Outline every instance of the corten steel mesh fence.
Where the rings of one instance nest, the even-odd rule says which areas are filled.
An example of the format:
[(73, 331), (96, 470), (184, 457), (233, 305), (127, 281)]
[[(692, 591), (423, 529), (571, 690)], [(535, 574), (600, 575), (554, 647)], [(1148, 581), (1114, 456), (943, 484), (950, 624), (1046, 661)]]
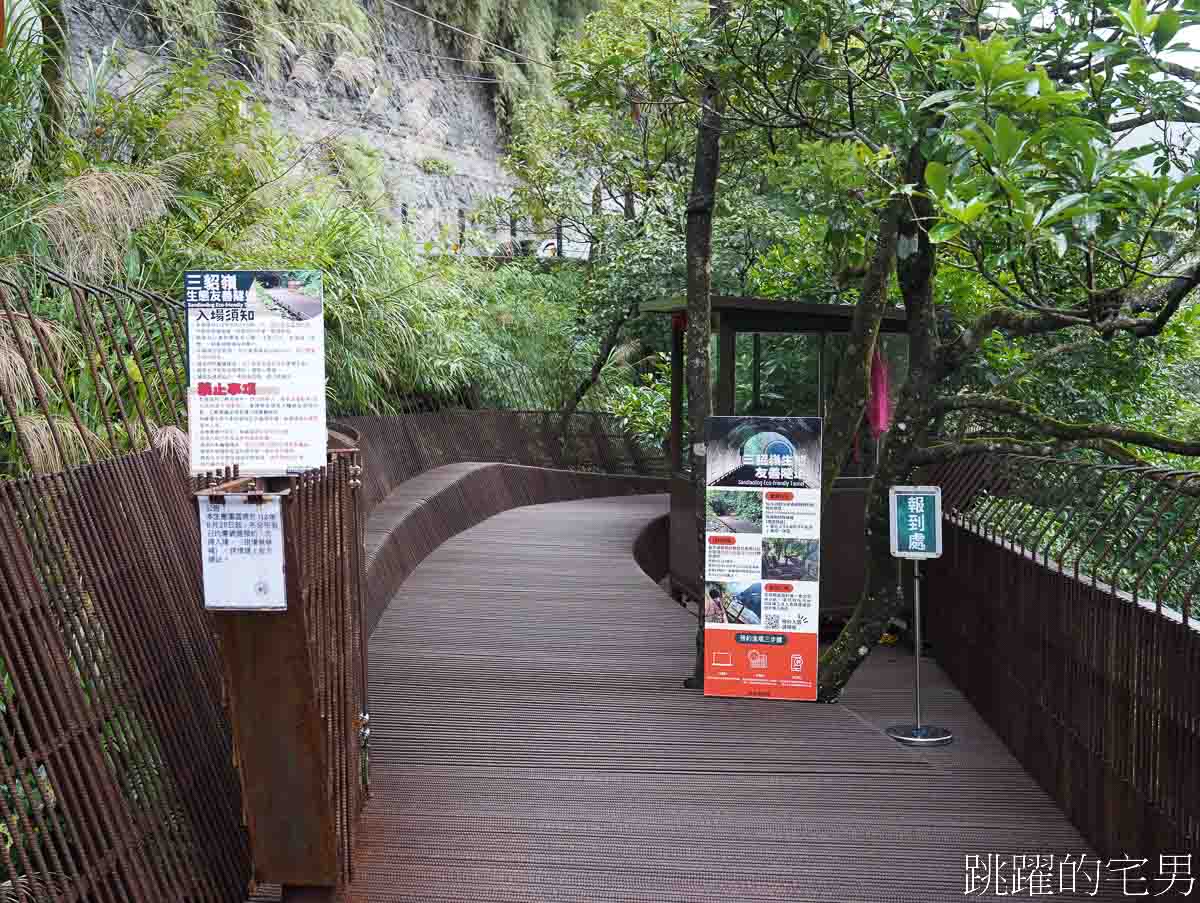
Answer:
[[(193, 480), (187, 476), (185, 324), (179, 304), (143, 291), (85, 286), (42, 269), (21, 285), (0, 277), (0, 780), (0, 893), (41, 900), (243, 900), (252, 870), (217, 641), (202, 605), (199, 536), (191, 492), (235, 479), (233, 468)], [(599, 414), (577, 413), (564, 425), (557, 413), (448, 410), (473, 405), (472, 392), (453, 399), (399, 398), (405, 416), (332, 422), (329, 466), (289, 481), (293, 520), (300, 532), (291, 540), (323, 734), (328, 798), (334, 802), (341, 882), (348, 880), (356, 818), (365, 794), (361, 723), (365, 691), (362, 631), (364, 513), (401, 481), (451, 462), (492, 461), (603, 473), (636, 474), (653, 471), (658, 463)], [(598, 487), (568, 481), (554, 491), (598, 493)], [(363, 473), (357, 450), (358, 430), (373, 467)]]
[(946, 531), (945, 555), (928, 565), (929, 635), (940, 662), (1021, 761), (1104, 855), (1145, 857), (1157, 865), (1159, 854), (1200, 854), (1200, 625), (1196, 621), (1197, 533), (1200, 528), (1200, 473), (1101, 465), (1022, 456), (983, 455), (964, 458), (935, 469), (928, 478), (943, 487)]
[(0, 894), (23, 900), (242, 900), (250, 866), (214, 639), (202, 608), (198, 532), (184, 466), (183, 324), (178, 308), (148, 293), (87, 287), (41, 270), (25, 284), (0, 279), (0, 655)]
[[(338, 888), (342, 890), (350, 883), (357, 819), (367, 796), (363, 754), (365, 695), (363, 624), (363, 575), (361, 507), (359, 497), (361, 470), (357, 448), (332, 449), (326, 466), (287, 480), (284, 514), (289, 609), (298, 608), (302, 614), (312, 687), (288, 687), (284, 691), (315, 700), (320, 722), (306, 726), (300, 731), (322, 747), (324, 798), (331, 805)], [(252, 849), (272, 838), (262, 836), (264, 824), (297, 826), (315, 817), (318, 801), (299, 798), (289, 802), (288, 812), (265, 814), (255, 811), (255, 788), (244, 784), (254, 776), (242, 774)], [(233, 755), (236, 761), (280, 761), (279, 737), (257, 729), (253, 718), (242, 717)], [(221, 483), (215, 476), (196, 484), (239, 492), (253, 492), (255, 480), (232, 479)], [(267, 663), (249, 661), (256, 683)], [(236, 633), (239, 625), (225, 622), (220, 629)], [(220, 635), (236, 643), (239, 638), (226, 631)], [(290, 654), (294, 649), (269, 650)]]
[[(233, 476), (231, 470), (193, 481), (186, 473), (185, 331), (181, 306), (146, 292), (86, 286), (41, 269), (21, 283), (0, 281), (0, 627), (0, 898), (109, 901), (244, 900), (251, 875), (250, 856), (217, 643), (203, 605), (198, 527), (191, 491)], [(355, 819), (362, 800), (361, 526), (356, 500), (361, 475), (354, 450), (341, 449), (326, 467), (292, 480), (299, 604), (303, 605), (327, 764), (326, 789), (335, 806), (339, 865), (348, 876)]]
[(177, 464), (145, 450), (58, 473), (0, 482), (0, 670), (4, 670), (0, 714), (0, 869), (14, 894), (25, 888), (36, 900), (240, 900), (250, 868), (227, 726), (222, 709), (216, 652), (201, 605), (198, 537), (186, 480)]
[(960, 459), (938, 472), (945, 496), (944, 503), (960, 523), (1003, 545), (1019, 549), (1043, 564), (1138, 603), (1151, 603), (1157, 612), (1190, 624), (1200, 616), (1200, 471), (1114, 465), (1015, 455), (981, 455)]
[(152, 447), (185, 461), (187, 440), (180, 428), (186, 419), (185, 327), (180, 306), (150, 292), (94, 286), (68, 281), (51, 270), (36, 270), (24, 285), (0, 277), (0, 415), (0, 477), (32, 472), (51, 472), (79, 464), (90, 464), (120, 454)]
[(362, 757), (364, 723), (361, 716), (366, 713), (363, 617), (363, 562), (359, 496), (362, 470), (357, 449), (331, 455), (328, 465), (295, 481), (295, 513), (300, 532), (300, 600), (303, 605), (310, 653), (315, 663), (317, 700), (324, 729), (327, 793), (334, 806), (339, 885), (344, 888), (350, 883), (358, 816), (365, 801), (367, 778)]
[(665, 461), (661, 455), (653, 456), (620, 430), (611, 415), (582, 411), (571, 416), (565, 436), (561, 428), (561, 416), (555, 412), (446, 410), (391, 417), (355, 416), (339, 418), (330, 425), (335, 430), (340, 425), (355, 436), (366, 464), (364, 476), (364, 509), (369, 513), (394, 486), (429, 470), (449, 464), (465, 462), (489, 462), (628, 475), (662, 475)]

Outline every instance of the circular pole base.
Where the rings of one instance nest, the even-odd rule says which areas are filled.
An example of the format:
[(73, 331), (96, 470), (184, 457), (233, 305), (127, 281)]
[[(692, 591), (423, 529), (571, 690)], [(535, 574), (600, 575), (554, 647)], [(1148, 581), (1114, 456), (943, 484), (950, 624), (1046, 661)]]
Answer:
[(947, 745), (953, 741), (953, 734), (945, 728), (929, 725), (918, 726), (910, 724), (889, 726), (885, 732), (896, 741), (906, 745), (927, 747)]

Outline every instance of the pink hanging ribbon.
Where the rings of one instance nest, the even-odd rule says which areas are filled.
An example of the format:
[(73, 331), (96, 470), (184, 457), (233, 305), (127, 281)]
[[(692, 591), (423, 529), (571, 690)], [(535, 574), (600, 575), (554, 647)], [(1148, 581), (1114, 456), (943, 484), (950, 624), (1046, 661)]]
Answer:
[(883, 357), (877, 344), (873, 354), (870, 378), (870, 395), (867, 407), (867, 419), (873, 437), (878, 440), (881, 435), (889, 430), (891, 424), (892, 412), (890, 393), (890, 379), (887, 362)]

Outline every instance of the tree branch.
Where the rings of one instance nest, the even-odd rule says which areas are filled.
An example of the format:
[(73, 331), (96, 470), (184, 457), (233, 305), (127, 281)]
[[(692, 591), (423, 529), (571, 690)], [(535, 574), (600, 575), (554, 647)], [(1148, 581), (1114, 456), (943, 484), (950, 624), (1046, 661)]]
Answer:
[(1006, 308), (997, 307), (981, 315), (952, 342), (943, 347), (941, 364), (947, 373), (955, 370), (975, 353), (991, 333), (998, 329), (1002, 329), (1014, 336), (1029, 336), (1057, 331), (1066, 328), (1080, 325), (1078, 318), (1068, 313), (1021, 314)]
[(571, 419), (587, 394), (597, 383), (617, 344), (623, 327), (638, 309), (636, 300), (631, 303), (614, 318), (595, 358), (591, 370), (579, 384), (561, 413), (560, 432), (565, 439), (569, 432)]
[(998, 393), (1017, 382), (1031, 371), (1036, 369), (1046, 362), (1056, 357), (1073, 352), (1087, 346), (1093, 340), (1094, 336), (1075, 341), (1062, 343), (1037, 354), (1028, 362), (1024, 365), (1019, 367), (993, 387), (992, 392)]
[(1158, 122), (1169, 122), (1200, 123), (1200, 111), (1188, 106), (1180, 105), (1177, 109), (1168, 113), (1157, 113), (1152, 111), (1123, 120), (1113, 122), (1109, 125), (1109, 129), (1114, 132), (1127, 131), (1141, 126)]
[(967, 439), (939, 444), (914, 451), (912, 461), (914, 466), (923, 466), (943, 462), (952, 458), (984, 453), (1015, 454), (1039, 457), (1051, 457), (1065, 451), (1085, 448), (1092, 449), (1124, 464), (1142, 467), (1149, 467), (1154, 465), (1112, 441), (1101, 439), (1074, 442), (1062, 440), (1053, 443), (1041, 444), (1017, 437), (1001, 435), (995, 436), (976, 435)]
[(1016, 400), (983, 395), (965, 394), (940, 399), (933, 404), (935, 412), (942, 413), (953, 410), (977, 409), (1015, 417), (1035, 427), (1042, 435), (1062, 440), (1079, 441), (1098, 439), (1126, 443), (1163, 452), (1188, 456), (1200, 456), (1200, 440), (1188, 440), (1171, 437), (1153, 431), (1133, 429), (1109, 424), (1092, 424), (1061, 421), (1043, 414)]

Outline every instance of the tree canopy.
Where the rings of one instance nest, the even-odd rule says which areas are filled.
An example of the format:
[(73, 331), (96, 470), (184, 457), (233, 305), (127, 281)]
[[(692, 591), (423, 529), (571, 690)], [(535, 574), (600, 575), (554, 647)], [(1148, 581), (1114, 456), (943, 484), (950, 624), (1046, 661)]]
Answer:
[(1087, 2), (1027, 2), (1008, 5), (880, 0), (853, 3), (714, 0), (708, 9), (690, 4), (608, 5), (590, 18), (584, 37), (565, 54), (556, 119), (564, 139), (539, 151), (573, 161), (559, 196), (579, 198), (581, 182), (625, 191), (634, 211), (653, 211), (685, 244), (689, 309), (689, 399), (694, 433), (707, 406), (707, 298), (715, 286), (735, 284), (854, 304), (854, 319), (825, 426), (826, 489), (843, 469), (862, 420), (882, 312), (899, 302), (909, 319), (909, 370), (869, 504), (870, 569), (857, 613), (823, 661), (822, 684), (832, 698), (900, 605), (886, 542), (886, 488), (929, 462), (988, 449), (1165, 462), (1200, 452), (1196, 423), (1197, 172), (1193, 134), (1196, 73), (1178, 62), (1200, 8), (1173, 0), (1116, 7)]

